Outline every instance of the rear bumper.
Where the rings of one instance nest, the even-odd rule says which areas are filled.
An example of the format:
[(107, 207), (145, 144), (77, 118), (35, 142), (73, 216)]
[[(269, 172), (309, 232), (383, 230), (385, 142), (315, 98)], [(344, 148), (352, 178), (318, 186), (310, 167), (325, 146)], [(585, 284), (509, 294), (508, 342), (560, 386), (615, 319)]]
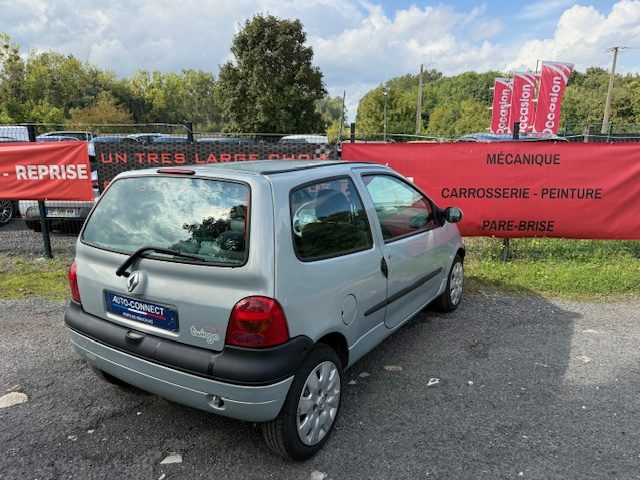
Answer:
[(276, 417), (281, 409), (296, 371), (313, 346), (313, 342), (307, 337), (296, 337), (277, 347), (254, 349), (227, 347), (218, 352), (183, 344), (172, 340), (140, 332), (131, 335), (132, 330), (87, 313), (77, 303), (71, 302), (65, 314), (65, 321), (69, 329), (69, 337), (78, 353), (96, 367), (132, 385), (183, 404), (229, 417), (250, 421), (267, 421)]
[(94, 366), (132, 385), (176, 402), (213, 413), (241, 420), (260, 422), (269, 421), (276, 417), (281, 409), (293, 379), (293, 376), (272, 385), (260, 386), (245, 386), (225, 383), (196, 376), (150, 362), (107, 346), (69, 329), (69, 337), (77, 352)]

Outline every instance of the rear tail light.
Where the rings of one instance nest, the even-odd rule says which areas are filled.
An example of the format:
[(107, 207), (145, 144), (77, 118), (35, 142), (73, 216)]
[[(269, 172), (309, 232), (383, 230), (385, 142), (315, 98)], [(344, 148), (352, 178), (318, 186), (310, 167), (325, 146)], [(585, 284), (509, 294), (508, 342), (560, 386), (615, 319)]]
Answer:
[(231, 314), (227, 331), (226, 340), (227, 345), (247, 347), (267, 347), (281, 344), (289, 339), (287, 322), (283, 309), (277, 301), (268, 297), (254, 296), (240, 300), (234, 307)]
[(78, 302), (76, 303), (81, 303), (80, 293), (79, 290), (77, 276), (77, 267), (75, 261), (71, 265), (69, 269), (68, 276), (69, 285), (73, 301)]
[(92, 182), (92, 187), (93, 189), (97, 189), (99, 188), (99, 184), (97, 179), (93, 179)]

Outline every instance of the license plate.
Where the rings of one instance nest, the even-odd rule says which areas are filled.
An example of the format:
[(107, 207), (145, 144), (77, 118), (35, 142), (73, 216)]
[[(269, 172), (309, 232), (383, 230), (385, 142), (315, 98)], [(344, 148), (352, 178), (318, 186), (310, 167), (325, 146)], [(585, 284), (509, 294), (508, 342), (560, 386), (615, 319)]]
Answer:
[(46, 217), (67, 218), (80, 218), (80, 209), (55, 207), (50, 207), (46, 209)]
[(121, 317), (150, 325), (170, 331), (176, 331), (178, 323), (177, 320), (177, 311), (166, 306), (153, 303), (107, 291), (105, 294), (106, 305), (107, 311)]

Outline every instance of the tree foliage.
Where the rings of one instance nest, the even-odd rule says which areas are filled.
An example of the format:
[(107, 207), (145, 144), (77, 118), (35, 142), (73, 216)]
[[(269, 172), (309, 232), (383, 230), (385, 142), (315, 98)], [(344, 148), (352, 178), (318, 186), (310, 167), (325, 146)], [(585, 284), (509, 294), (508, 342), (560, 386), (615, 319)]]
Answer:
[(312, 65), (313, 49), (305, 45), (306, 35), (299, 20), (285, 20), (270, 15), (264, 16), (258, 15), (245, 23), (241, 31), (234, 37), (231, 48), (235, 61), (225, 63), (221, 68), (219, 78), (219, 98), (222, 103), (223, 116), (229, 129), (238, 131), (286, 133), (290, 132), (313, 133), (323, 130), (322, 116), (316, 111), (316, 102), (326, 95), (320, 69)]
[[(483, 73), (467, 72), (451, 77), (445, 77), (433, 70), (424, 79), (423, 90), (421, 134), (453, 138), (466, 133), (486, 131), (490, 124), (493, 82), (495, 77), (509, 76), (503, 72), (492, 71)], [(358, 136), (379, 135), (384, 131), (384, 97), (382, 93), (384, 87), (388, 88), (387, 103), (387, 134), (410, 134), (415, 132), (415, 121), (418, 92), (418, 75), (407, 75), (394, 78), (368, 92), (360, 101), (357, 113)], [(567, 87), (563, 100), (559, 134), (582, 134), (586, 125), (601, 125), (610, 73), (600, 68), (589, 68), (584, 72), (574, 71)], [(640, 75), (616, 75), (611, 117), (615, 132), (623, 125), (636, 132), (640, 131)]]
[[(139, 71), (125, 79), (74, 57), (51, 51), (23, 53), (6, 33), (0, 33), (0, 123), (35, 122), (62, 126), (72, 124), (100, 124), (137, 123), (180, 123), (191, 120), (198, 131), (229, 131), (291, 133), (327, 133), (332, 140), (338, 138), (342, 113), (342, 98), (326, 96), (321, 71), (312, 64), (313, 50), (305, 45), (306, 36), (300, 21), (259, 15), (245, 23), (230, 47), (235, 60), (222, 65), (218, 80), (210, 72), (188, 69), (179, 72)], [(467, 133), (486, 130), (489, 125), (494, 77), (509, 75), (495, 71), (482, 73), (468, 72), (448, 77), (433, 69), (424, 71), (420, 131), (424, 135), (454, 137)], [(360, 101), (356, 118), (358, 136), (383, 134), (385, 102), (387, 113), (387, 134), (413, 134), (416, 130), (416, 109), (418, 94), (418, 75), (403, 75), (389, 80), (369, 91)], [(585, 72), (574, 71), (564, 94), (559, 134), (582, 134), (586, 125), (601, 125), (610, 72), (600, 68), (588, 68)], [(616, 75), (610, 120), (614, 131), (640, 132), (640, 74)], [(347, 118), (342, 138), (348, 135)]]
[(115, 125), (130, 124), (134, 122), (131, 113), (124, 107), (116, 103), (114, 98), (108, 92), (101, 92), (98, 96), (95, 104), (83, 108), (71, 109), (70, 113), (69, 124), (74, 125), (90, 124), (94, 125), (107, 124)]

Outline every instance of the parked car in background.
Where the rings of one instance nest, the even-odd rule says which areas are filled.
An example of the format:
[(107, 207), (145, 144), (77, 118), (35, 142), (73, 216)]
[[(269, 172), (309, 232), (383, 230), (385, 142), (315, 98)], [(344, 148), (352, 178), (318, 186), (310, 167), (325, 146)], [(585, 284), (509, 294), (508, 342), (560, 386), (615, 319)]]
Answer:
[(55, 142), (72, 141), (77, 142), (82, 140), (80, 140), (74, 137), (62, 135), (47, 135), (45, 136), (40, 136), (36, 137), (36, 142), (40, 143), (45, 142)]
[(39, 142), (54, 141), (70, 141), (67, 139), (72, 138), (82, 141), (86, 141), (88, 145), (88, 154), (90, 158), (95, 158), (95, 148), (93, 144), (93, 140), (96, 136), (95, 133), (84, 131), (50, 131), (37, 136), (35, 140)]
[(464, 135), (455, 140), (458, 142), (477, 142), (481, 143), (504, 142), (524, 142), (528, 141), (535, 142), (567, 142), (567, 139), (554, 134), (542, 133), (520, 133), (518, 139), (514, 139), (512, 134), (496, 134), (485, 132), (479, 132)]
[(106, 135), (96, 136), (93, 140), (94, 144), (99, 143), (119, 143), (138, 144), (139, 142), (134, 138), (128, 136)]
[(0, 143), (15, 143), (20, 141), (13, 137), (4, 136), (0, 136)]
[(188, 140), (186, 136), (182, 136), (166, 135), (167, 136), (162, 136), (154, 138), (151, 142), (152, 144), (161, 143), (186, 143)]
[(130, 134), (125, 137), (131, 139), (132, 139), (143, 145), (149, 144), (153, 142), (157, 139), (163, 137), (167, 137), (171, 135), (160, 133), (137, 133), (135, 134)]
[(456, 207), (440, 208), (412, 183), (388, 167), (379, 164), (333, 161), (268, 160), (139, 170), (120, 173), (107, 187), (81, 232), (69, 276), (72, 298), (64, 317), (71, 342), (100, 378), (115, 385), (132, 385), (186, 405), (231, 418), (261, 423), (266, 442), (276, 453), (296, 459), (307, 459), (322, 447), (333, 428), (345, 393), (344, 371), (432, 302), (446, 313), (457, 309), (462, 297), (464, 247), (455, 223), (463, 217)]
[(249, 138), (237, 137), (206, 137), (197, 139), (197, 142), (202, 143), (209, 143), (242, 144), (253, 143), (253, 140)]
[(293, 135), (288, 135), (281, 138), (277, 143), (294, 144), (324, 144), (329, 143), (326, 135), (318, 135), (298, 134)]

